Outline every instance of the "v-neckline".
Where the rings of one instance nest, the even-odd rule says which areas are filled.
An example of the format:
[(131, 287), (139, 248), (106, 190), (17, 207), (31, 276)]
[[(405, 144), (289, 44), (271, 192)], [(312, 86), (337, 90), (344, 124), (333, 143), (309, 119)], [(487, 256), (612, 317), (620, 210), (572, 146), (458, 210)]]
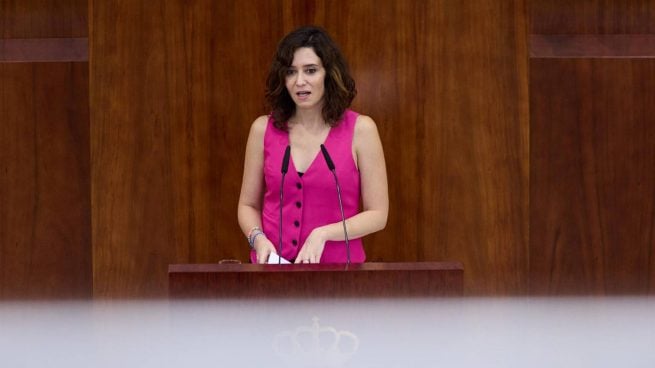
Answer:
[[(320, 144), (317, 152), (307, 168), (303, 171), (303, 175), (310, 171), (321, 154)], [(293, 171), (298, 178), (302, 178), (298, 173), (293, 156), (292, 152), (290, 152), (290, 163), (293, 169)], [(328, 141), (332, 134), (333, 128), (334, 127), (330, 127), (328, 133), (326, 137), (322, 143), (322, 145), (326, 145)], [(290, 147), (291, 144), (290, 139), (290, 135), (287, 133), (287, 142)]]

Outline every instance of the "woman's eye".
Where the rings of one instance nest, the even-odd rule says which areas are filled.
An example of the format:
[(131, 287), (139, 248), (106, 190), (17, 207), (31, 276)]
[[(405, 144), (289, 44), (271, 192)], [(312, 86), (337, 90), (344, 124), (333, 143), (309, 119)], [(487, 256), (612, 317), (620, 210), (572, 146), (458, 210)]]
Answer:
[(315, 68), (310, 68), (306, 70), (306, 73), (311, 74), (313, 74), (317, 72), (317, 69)]
[(295, 74), (295, 70), (291, 69), (289, 69), (286, 71), (286, 75), (288, 76), (292, 76), (291, 75)]

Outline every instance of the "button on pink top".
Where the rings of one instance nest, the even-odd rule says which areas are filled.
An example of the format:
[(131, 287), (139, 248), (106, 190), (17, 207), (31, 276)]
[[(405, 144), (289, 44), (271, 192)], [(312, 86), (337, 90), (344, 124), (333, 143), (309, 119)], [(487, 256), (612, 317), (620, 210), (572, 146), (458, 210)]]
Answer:
[[(318, 147), (318, 153), (301, 178), (291, 158), (284, 183), (283, 226), (282, 240), (283, 244), (282, 256), (289, 260), (294, 260), (309, 235), (314, 228), (341, 221), (341, 217), (335, 181)], [(334, 163), (340, 185), (345, 217), (348, 218), (358, 214), (360, 206), (360, 177), (352, 155), (352, 146), (355, 124), (358, 114), (347, 109), (341, 122), (335, 127), (331, 128), (324, 144)], [(265, 190), (262, 213), (262, 224), (264, 233), (279, 251), (279, 204), (281, 177), (281, 167), (285, 149), (289, 143), (289, 133), (275, 128), (270, 117), (264, 139), (264, 168)], [(320, 262), (325, 263), (345, 263), (347, 259), (345, 241), (327, 241)], [(365, 261), (365, 254), (361, 239), (350, 239), (351, 263), (361, 263)], [(256, 256), (254, 250), (251, 254), (251, 262), (256, 263)]]

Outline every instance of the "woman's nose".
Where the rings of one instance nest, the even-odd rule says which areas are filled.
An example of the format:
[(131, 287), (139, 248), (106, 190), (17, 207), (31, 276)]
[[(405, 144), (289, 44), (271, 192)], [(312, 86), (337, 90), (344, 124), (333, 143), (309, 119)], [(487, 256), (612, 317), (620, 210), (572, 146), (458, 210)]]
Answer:
[(296, 79), (296, 85), (301, 86), (305, 84), (305, 79), (303, 74), (302, 73), (298, 73)]

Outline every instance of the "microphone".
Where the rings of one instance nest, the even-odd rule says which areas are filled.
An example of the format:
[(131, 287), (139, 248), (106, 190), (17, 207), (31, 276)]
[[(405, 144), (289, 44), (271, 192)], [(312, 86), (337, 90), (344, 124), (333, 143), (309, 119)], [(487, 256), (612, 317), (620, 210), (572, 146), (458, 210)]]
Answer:
[(286, 148), (284, 155), (282, 164), (281, 168), (281, 172), (284, 176), (288, 171), (288, 169), (290, 158), (290, 146), (289, 144)]
[(320, 148), (325, 160), (328, 167), (330, 171), (335, 172), (335, 166), (324, 144), (321, 144)]
[(283, 244), (282, 241), (282, 224), (283, 214), (282, 216), (283, 203), (284, 181), (286, 174), (288, 171), (289, 162), (290, 158), (290, 145), (288, 145), (285, 151), (282, 163), (281, 170), (282, 177), (281, 178), (280, 192), (279, 213), (279, 251), (280, 253), (278, 259), (278, 264), (281, 264)]
[(346, 246), (347, 256), (347, 261), (346, 268), (350, 263), (350, 253), (349, 240), (347, 231), (345, 218), (342, 201), (340, 187), (336, 173), (335, 166), (324, 144), (321, 144), (320, 146), (322, 154), (330, 171), (331, 171), (334, 177), (338, 196), (338, 200), (341, 214), (344, 232)]

